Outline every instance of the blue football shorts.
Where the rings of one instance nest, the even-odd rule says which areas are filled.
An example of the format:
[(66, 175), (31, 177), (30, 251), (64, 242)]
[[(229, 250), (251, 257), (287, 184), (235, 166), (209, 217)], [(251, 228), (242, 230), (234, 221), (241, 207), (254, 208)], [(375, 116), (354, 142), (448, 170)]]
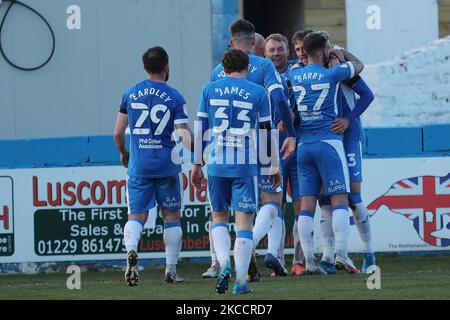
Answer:
[(257, 204), (257, 190), (256, 177), (248, 177), (232, 178), (226, 177), (208, 176), (208, 194), (212, 210), (216, 212), (222, 211), (226, 211), (230, 209), (245, 212), (252, 213), (256, 212)]
[(361, 141), (344, 136), (344, 147), (347, 158), (349, 174), (351, 182), (362, 182), (362, 150)]
[(180, 173), (173, 176), (161, 178), (127, 177), (127, 189), (129, 213), (133, 214), (138, 213), (146, 213), (157, 205), (161, 208), (171, 211), (177, 211), (181, 209), (183, 194)]
[(283, 177), (283, 202), (286, 203), (286, 196), (288, 188), (288, 182), (290, 186), (290, 188), (292, 201), (296, 201), (300, 198), (299, 191), (298, 175), (297, 166), (297, 157), (296, 153), (295, 153), (286, 160), (281, 160), (282, 173)]
[(297, 151), (297, 166), (299, 178), (299, 188), (300, 196), (319, 196), (323, 184), (323, 194), (330, 195), (348, 193), (350, 189), (349, 182), (349, 174), (343, 144), (341, 140), (323, 140), (318, 142), (308, 143), (299, 143)]

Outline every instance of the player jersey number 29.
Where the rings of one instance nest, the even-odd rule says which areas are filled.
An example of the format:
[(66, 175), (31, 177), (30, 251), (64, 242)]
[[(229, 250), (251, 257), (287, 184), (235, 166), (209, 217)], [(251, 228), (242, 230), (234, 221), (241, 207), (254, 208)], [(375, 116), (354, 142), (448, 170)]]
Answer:
[[(320, 84), (313, 84), (311, 85), (311, 89), (315, 91), (321, 90), (321, 92), (318, 99), (315, 104), (312, 111), (318, 111), (320, 110), (323, 103), (329, 92), (330, 87), (330, 83), (324, 83)], [(305, 87), (301, 86), (293, 86), (293, 91), (296, 92), (300, 92), (299, 97), (297, 100), (297, 105), (298, 111), (302, 112), (307, 111), (307, 105), (303, 105), (301, 104), (306, 95), (306, 91)]]
[[(153, 135), (160, 135), (164, 130), (170, 118), (170, 112), (167, 106), (160, 104), (153, 106), (150, 111), (147, 105), (140, 103), (132, 103), (131, 108), (135, 110), (142, 110), (141, 114), (135, 124), (132, 133), (138, 135), (146, 135), (150, 134), (150, 128), (143, 127), (145, 122), (149, 115), (152, 122), (158, 125)], [(158, 117), (160, 112), (163, 113), (162, 117)]]

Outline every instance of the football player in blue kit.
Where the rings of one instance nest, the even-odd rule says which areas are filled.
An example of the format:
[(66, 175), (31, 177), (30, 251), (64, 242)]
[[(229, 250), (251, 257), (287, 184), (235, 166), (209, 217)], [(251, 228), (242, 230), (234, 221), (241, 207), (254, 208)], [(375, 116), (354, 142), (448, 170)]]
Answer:
[[(152, 47), (145, 52), (142, 57), (143, 64), (148, 76), (146, 80), (138, 83), (124, 93), (122, 99), (114, 131), (114, 140), (119, 151), (122, 165), (128, 169), (127, 175), (128, 220), (124, 228), (124, 240), (127, 253), (127, 264), (125, 274), (126, 283), (131, 286), (135, 286), (139, 284), (138, 267), (138, 245), (149, 210), (158, 205), (162, 212), (164, 224), (164, 232), (163, 236), (166, 256), (166, 267), (164, 281), (169, 283), (182, 282), (182, 278), (177, 274), (176, 267), (181, 248), (182, 230), (180, 223), (179, 211), (182, 204), (181, 165), (172, 160), (172, 151), (175, 146), (175, 141), (171, 138), (174, 131), (180, 134), (183, 143), (188, 149), (192, 149), (192, 137), (187, 125), (188, 121), (186, 101), (178, 91), (166, 84), (169, 76), (169, 58), (165, 50), (160, 47)], [(125, 142), (125, 129), (130, 126), (130, 151), (128, 151)]]
[[(271, 34), (266, 39), (266, 57), (271, 60), (280, 74), (286, 97), (289, 101), (290, 97), (290, 89), (286, 80), (286, 73), (290, 67), (288, 59), (289, 51), (289, 45), (287, 40), (282, 34)], [(296, 154), (285, 160), (281, 161), (281, 169), (283, 177), (283, 212), (286, 208), (286, 199), (288, 182), (290, 184), (292, 201), (294, 206), (299, 208), (300, 204), (300, 199), (298, 189), (297, 162)], [(283, 215), (278, 217), (275, 221), (268, 233), (268, 243), (269, 251), (277, 251), (277, 255), (283, 266), (285, 266), (284, 255), (285, 224)], [(293, 264), (290, 274), (297, 275), (303, 270), (301, 246), (298, 239), (297, 230), (294, 228), (294, 249), (297, 254), (297, 259)], [(284, 124), (280, 121), (279, 115), (275, 112), (274, 120), (279, 131), (280, 143), (281, 145), (287, 136), (284, 128)], [(293, 114), (294, 122), (294, 128), (299, 125), (299, 119), (295, 119)], [(280, 225), (281, 231), (278, 230), (278, 224)], [(272, 276), (276, 275), (274, 272)]]
[(254, 55), (261, 57), (265, 57), (265, 49), (266, 41), (264, 37), (260, 34), (255, 32), (255, 44), (252, 51)]
[[(239, 19), (232, 23), (230, 27), (231, 36), (230, 47), (236, 48), (246, 52), (249, 56), (249, 68), (246, 78), (250, 81), (264, 87), (269, 94), (272, 104), (272, 109), (276, 110), (284, 124), (288, 136), (285, 140), (281, 148), (282, 152), (286, 151), (283, 158), (288, 159), (295, 151), (295, 132), (293, 127), (291, 114), (288, 102), (284, 94), (284, 89), (281, 83), (281, 79), (272, 62), (268, 59), (256, 56), (252, 54), (255, 43), (255, 28), (253, 24), (245, 20)], [(268, 233), (276, 217), (282, 214), (281, 206), (282, 202), (282, 190), (281, 185), (274, 189), (267, 174), (259, 174), (259, 184), (262, 205), (257, 214), (253, 232), (255, 248), (263, 237)], [(274, 272), (280, 275), (285, 275), (287, 272), (277, 257), (269, 253), (265, 256), (265, 263), (272, 268)], [(214, 256), (213, 248), (211, 248), (212, 265), (203, 275), (203, 277), (211, 277), (217, 273), (217, 260)], [(220, 63), (213, 71), (211, 77), (211, 82), (228, 76)], [(253, 278), (252, 274), (256, 274), (255, 265), (253, 262), (250, 272), (250, 278)], [(256, 275), (255, 280), (259, 279)]]
[[(191, 180), (195, 187), (201, 186), (203, 175), (200, 163), (205, 162), (207, 166), (208, 178), (208, 194), (213, 213), (212, 218), (211, 233), (213, 246), (220, 266), (220, 271), (215, 289), (220, 295), (228, 290), (228, 281), (232, 274), (231, 269), (230, 256), (231, 240), (228, 226), (229, 216), (229, 209), (235, 210), (236, 238), (234, 245), (234, 256), (236, 276), (236, 281), (233, 287), (233, 294), (243, 294), (252, 292), (247, 283), (246, 276), (254, 247), (253, 224), (253, 217), (257, 207), (257, 190), (258, 160), (259, 156), (256, 130), (259, 128), (271, 130), (271, 110), (266, 90), (261, 86), (255, 84), (246, 79), (249, 65), (249, 56), (240, 49), (230, 48), (224, 55), (222, 62), (223, 69), (227, 76), (206, 85), (201, 93), (198, 111), (198, 117), (201, 122), (201, 134), (196, 129), (196, 138), (201, 137), (202, 141), (196, 145), (202, 145), (202, 156), (205, 149), (206, 162), (203, 158), (198, 159), (198, 151), (191, 175)], [(278, 172), (269, 176), (274, 188), (278, 186), (282, 180)], [(204, 140), (211, 143), (207, 148)]]
[[(359, 117), (367, 108), (373, 100), (374, 96), (371, 90), (360, 76), (355, 77), (341, 84), (338, 95), (339, 115), (339, 119), (335, 123), (332, 129), (334, 133), (340, 134), (344, 134), (343, 144), (347, 158), (350, 177), (350, 187), (349, 202), (353, 215), (353, 220), (363, 242), (364, 261), (361, 270), (364, 273), (371, 273), (375, 271), (376, 266), (376, 262), (371, 243), (371, 238), (370, 217), (366, 208), (362, 202), (361, 193), (362, 171), (362, 153), (361, 149), (362, 131), (361, 125)], [(319, 199), (322, 214), (321, 225), (321, 235), (323, 250), (322, 259), (319, 265), (328, 273), (335, 273), (334, 261), (335, 241), (332, 228), (331, 209), (329, 198), (323, 197)], [(350, 265), (344, 266), (338, 264), (339, 267), (343, 267), (346, 272), (351, 273), (357, 273), (360, 271)], [(330, 59), (330, 67), (343, 62), (336, 56)], [(355, 93), (360, 97), (356, 100)]]
[(291, 42), (294, 47), (295, 53), (297, 59), (293, 59), (288, 62), (289, 68), (293, 65), (297, 63), (299, 63), (304, 66), (307, 64), (307, 57), (303, 50), (303, 42), (305, 37), (310, 33), (314, 31), (315, 30), (309, 29), (303, 29), (305, 30), (296, 31), (292, 37)]
[(362, 62), (348, 52), (342, 51), (347, 62), (329, 69), (326, 68), (331, 50), (328, 38), (319, 32), (311, 32), (304, 38), (303, 49), (307, 55), (308, 63), (304, 68), (298, 68), (292, 67), (288, 73), (288, 78), (291, 82), (297, 106), (296, 111), (300, 118), (300, 125), (297, 134), (299, 142), (297, 152), (299, 187), (301, 199), (301, 209), (298, 219), (298, 228), (301, 245), (304, 253), (306, 265), (304, 274), (327, 274), (315, 260), (312, 234), (316, 203), (322, 187), (325, 195), (330, 196), (332, 207), (332, 224), (336, 245), (336, 262), (344, 265), (352, 263), (348, 256), (347, 248), (350, 224), (349, 225), (348, 195), (350, 191), (348, 170), (341, 135), (332, 132), (332, 127), (338, 115), (337, 94), (341, 82), (352, 78), (363, 70)]

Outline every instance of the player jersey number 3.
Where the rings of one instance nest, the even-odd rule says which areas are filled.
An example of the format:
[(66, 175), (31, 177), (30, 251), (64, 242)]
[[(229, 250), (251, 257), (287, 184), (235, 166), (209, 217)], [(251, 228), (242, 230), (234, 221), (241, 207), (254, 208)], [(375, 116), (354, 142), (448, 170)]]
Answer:
[(232, 102), (232, 106), (239, 109), (237, 116), (237, 120), (243, 121), (243, 125), (239, 128), (235, 127), (230, 127), (230, 121), (229, 117), (225, 112), (230, 105), (230, 100), (226, 99), (210, 99), (210, 105), (217, 107), (214, 117), (216, 119), (220, 119), (220, 123), (216, 125), (216, 122), (213, 128), (213, 133), (221, 133), (228, 129), (230, 129), (231, 134), (242, 135), (248, 132), (251, 126), (250, 123), (251, 120), (248, 116), (249, 111), (253, 109), (253, 104), (248, 102), (233, 100)]
[[(319, 111), (329, 92), (330, 87), (330, 83), (324, 83), (320, 84), (312, 84), (311, 87), (312, 90), (317, 91), (321, 90), (321, 92), (318, 99), (315, 104), (312, 111)], [(293, 88), (292, 88), (294, 92), (300, 92), (299, 97), (297, 100), (297, 105), (298, 111), (303, 112), (308, 111), (307, 109), (308, 105), (303, 105), (301, 104), (306, 95), (306, 91), (305, 87), (301, 86), (293, 86)]]
[[(164, 130), (170, 118), (170, 110), (165, 105), (159, 104), (152, 107), (150, 111), (146, 104), (138, 103), (131, 103), (131, 108), (135, 110), (142, 110), (141, 114), (136, 122), (134, 127), (132, 133), (136, 135), (146, 135), (150, 134), (150, 128), (143, 127), (149, 115), (152, 122), (158, 125), (153, 135), (160, 135)], [(163, 113), (162, 117), (159, 117), (159, 113)]]

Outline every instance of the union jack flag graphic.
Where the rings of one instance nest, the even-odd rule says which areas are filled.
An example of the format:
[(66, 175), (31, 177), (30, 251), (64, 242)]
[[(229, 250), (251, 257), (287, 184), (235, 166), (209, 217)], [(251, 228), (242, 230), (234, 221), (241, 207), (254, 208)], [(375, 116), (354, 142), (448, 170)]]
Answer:
[(386, 193), (369, 204), (368, 209), (373, 214), (383, 205), (387, 206), (391, 211), (396, 213), (401, 214), (413, 222), (413, 226), (420, 238), (430, 245), (440, 247), (446, 247), (450, 245), (450, 172), (446, 177), (428, 176), (415, 177), (402, 180), (393, 184)]

